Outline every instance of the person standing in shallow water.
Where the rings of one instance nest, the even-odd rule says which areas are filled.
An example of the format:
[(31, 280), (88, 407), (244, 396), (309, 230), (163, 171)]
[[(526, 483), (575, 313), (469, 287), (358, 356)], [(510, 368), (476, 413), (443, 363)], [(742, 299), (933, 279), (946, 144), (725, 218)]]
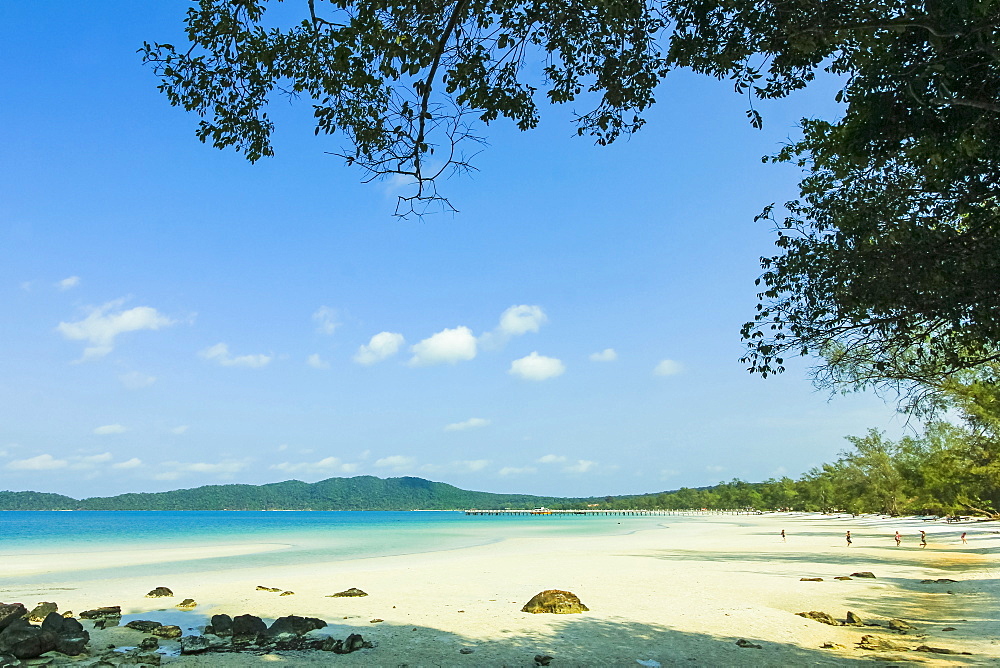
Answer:
[(968, 533), (964, 532), (961, 534), (961, 538), (962, 544), (967, 544), (967, 534)]
[(901, 543), (901, 535), (898, 530), (897, 530), (894, 537), (896, 544), (897, 548)]
[(921, 549), (926, 548), (927, 544), (926, 532), (922, 530), (920, 531), (921, 537), (921, 541), (920, 545)]
[[(782, 529), (780, 534), (783, 542), (786, 542), (786, 534), (784, 529)], [(963, 542), (964, 540), (964, 535), (966, 534), (963, 534)]]
[(852, 538), (851, 533), (848, 529), (845, 536), (846, 539), (847, 547), (850, 547), (852, 544)]

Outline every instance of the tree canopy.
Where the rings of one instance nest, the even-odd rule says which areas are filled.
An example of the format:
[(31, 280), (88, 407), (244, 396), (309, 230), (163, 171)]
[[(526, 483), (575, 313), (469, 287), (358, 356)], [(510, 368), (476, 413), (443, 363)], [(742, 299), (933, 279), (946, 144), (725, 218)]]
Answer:
[(400, 199), (400, 215), (444, 199), (435, 180), (448, 169), (473, 169), (470, 157), (481, 140), (477, 127), (504, 117), (525, 131), (538, 125), (540, 100), (555, 104), (589, 99), (591, 111), (576, 116), (577, 132), (605, 145), (640, 129), (668, 71), (680, 67), (732, 81), (736, 91), (749, 96), (751, 124), (762, 124), (752, 100), (778, 98), (809, 85), (822, 70), (840, 76), (841, 119), (804, 119), (803, 137), (770, 159), (795, 163), (804, 170), (800, 197), (780, 208), (769, 205), (761, 216), (778, 227), (778, 254), (762, 259), (760, 303), (754, 319), (743, 327), (749, 371), (766, 375), (783, 371), (785, 356), (825, 355), (825, 381), (851, 386), (938, 387), (953, 375), (1000, 359), (1000, 0), (468, 0), (304, 0), (284, 3), (290, 22), (271, 19), (268, 0), (199, 0), (185, 15), (188, 44), (146, 43), (141, 53), (154, 68), (169, 101), (201, 116), (197, 137), (220, 148), (232, 147), (253, 161), (273, 153), (267, 103), (276, 96), (305, 97), (312, 102), (316, 134), (340, 134), (348, 143), (339, 155), (372, 178), (396, 174), (412, 178), (415, 190)]

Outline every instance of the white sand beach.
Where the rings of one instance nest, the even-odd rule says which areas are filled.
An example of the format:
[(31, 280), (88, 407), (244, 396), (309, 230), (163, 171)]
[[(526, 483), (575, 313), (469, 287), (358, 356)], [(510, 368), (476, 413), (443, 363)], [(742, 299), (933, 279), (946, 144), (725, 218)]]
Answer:
[[(711, 516), (676, 523), (664, 516), (664, 526), (616, 536), (518, 538), (494, 544), (444, 552), (288, 566), (77, 582), (43, 554), (17, 557), (3, 569), (30, 569), (21, 559), (45, 563), (51, 576), (48, 584), (0, 588), (0, 602), (56, 601), (61, 611), (120, 605), (128, 619), (149, 619), (182, 626), (187, 634), (198, 633), (211, 614), (254, 614), (268, 621), (290, 614), (323, 618), (330, 626), (312, 633), (342, 638), (357, 632), (376, 647), (341, 656), (319, 651), (162, 657), (163, 665), (196, 666), (297, 665), (432, 666), (534, 666), (534, 655), (550, 655), (552, 666), (600, 666), (847, 665), (890, 660), (961, 666), (1000, 663), (1000, 582), (993, 562), (1000, 546), (999, 523), (959, 523), (866, 517), (771, 514), (758, 516)], [(534, 594), (549, 588), (574, 592), (591, 611), (573, 615), (527, 614), (520, 609)], [(882, 626), (830, 626), (794, 614), (821, 610), (842, 621), (849, 610), (871, 624), (900, 618), (915, 627), (903, 635)], [(135, 646), (145, 635), (121, 627), (92, 632), (91, 647)], [(857, 647), (863, 635), (877, 635), (910, 650), (874, 652)], [(150, 556), (124, 552), (102, 555), (106, 568)], [(331, 599), (328, 595), (354, 586), (365, 591), (368, 597)], [(147, 599), (143, 595), (157, 585), (171, 588), (175, 598)], [(199, 606), (190, 613), (172, 607), (184, 598), (194, 598)], [(923, 645), (971, 654), (940, 654), (912, 651)], [(257, 584), (296, 592), (287, 596), (256, 590)], [(871, 571), (876, 578), (835, 579), (858, 571)], [(919, 529), (928, 531), (928, 547), (919, 548)], [(905, 538), (897, 549), (892, 536), (898, 528)], [(844, 532), (852, 531), (853, 546), (847, 548)], [(962, 530), (970, 533), (967, 546), (958, 539)], [(740, 638), (762, 647), (738, 647)]]

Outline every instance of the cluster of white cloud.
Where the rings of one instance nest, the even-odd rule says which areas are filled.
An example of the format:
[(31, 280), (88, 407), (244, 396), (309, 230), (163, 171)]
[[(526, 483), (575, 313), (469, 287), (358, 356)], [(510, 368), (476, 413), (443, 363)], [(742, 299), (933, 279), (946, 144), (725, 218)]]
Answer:
[(120, 310), (125, 300), (119, 299), (91, 309), (86, 317), (81, 320), (73, 322), (60, 322), (56, 328), (66, 339), (85, 341), (89, 344), (84, 350), (81, 361), (94, 359), (105, 356), (113, 350), (117, 337), (124, 333), (145, 330), (156, 330), (176, 324), (176, 321), (164, 316), (152, 307), (141, 306), (126, 310)]
[(77, 286), (80, 281), (80, 277), (75, 275), (63, 279), (57, 282), (56, 286), (59, 290), (64, 291), (71, 289)]
[(388, 468), (395, 472), (400, 472), (413, 469), (416, 464), (416, 459), (412, 457), (400, 455), (394, 455), (378, 459), (374, 463), (375, 467)]
[(325, 306), (321, 306), (313, 313), (312, 318), (317, 324), (317, 331), (327, 335), (332, 335), (340, 325), (337, 311), (331, 307)]
[(307, 359), (307, 363), (310, 367), (321, 370), (326, 370), (330, 368), (330, 363), (322, 359), (319, 354), (311, 354)]
[(340, 473), (350, 474), (356, 472), (359, 467), (358, 463), (343, 462), (340, 458), (330, 456), (315, 462), (299, 462), (297, 463), (285, 462), (273, 465), (270, 468), (282, 471), (287, 473), (308, 472), (317, 472), (325, 474)]
[[(5, 468), (14, 471), (51, 471), (63, 469), (74, 470), (85, 470), (94, 469), (103, 464), (107, 464), (113, 461), (113, 455), (108, 452), (91, 455), (80, 455), (61, 458), (54, 457), (50, 454), (45, 453), (22, 459), (16, 459), (7, 463)], [(122, 469), (136, 468), (142, 466), (142, 461), (136, 457), (128, 460), (111, 464), (111, 468)]]
[(449, 424), (444, 427), (444, 431), (462, 431), (470, 429), (485, 427), (491, 424), (491, 420), (474, 417), (464, 421)]
[(356, 363), (368, 366), (384, 360), (395, 355), (405, 342), (403, 334), (384, 331), (373, 336), (368, 344), (360, 346), (353, 358)]
[(237, 356), (232, 356), (229, 351), (227, 344), (221, 342), (199, 352), (200, 356), (207, 360), (214, 361), (223, 366), (258, 368), (265, 366), (273, 360), (273, 356), (261, 354), (252, 354)]
[(654, 369), (654, 374), (660, 376), (666, 376), (675, 375), (681, 372), (683, 368), (681, 364), (673, 360), (665, 359), (658, 363)]
[(230, 479), (236, 474), (246, 469), (251, 464), (249, 459), (240, 460), (228, 459), (216, 463), (202, 462), (184, 462), (172, 461), (164, 462), (160, 466), (170, 470), (161, 470), (152, 476), (157, 480), (174, 480), (187, 473), (193, 473), (211, 475), (225, 479)]
[(474, 359), (477, 354), (477, 341), (469, 327), (461, 326), (450, 329), (445, 329), (419, 342), (411, 347), (412, 356), (408, 363), (411, 366), (428, 366), (446, 363), (451, 364)]
[(618, 356), (616, 351), (612, 348), (607, 348), (602, 351), (589, 355), (589, 360), (596, 362), (609, 362), (617, 360)]
[(507, 373), (524, 379), (534, 381), (542, 381), (562, 375), (565, 371), (565, 366), (560, 359), (540, 355), (535, 351), (525, 357), (513, 361)]
[(93, 431), (94, 434), (99, 435), (109, 435), (125, 433), (129, 429), (121, 424), (110, 424), (96, 427)]

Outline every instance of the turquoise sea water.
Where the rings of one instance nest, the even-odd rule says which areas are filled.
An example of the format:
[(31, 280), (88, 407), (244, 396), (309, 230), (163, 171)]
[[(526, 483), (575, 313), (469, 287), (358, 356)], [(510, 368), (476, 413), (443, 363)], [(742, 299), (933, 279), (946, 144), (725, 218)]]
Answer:
[[(181, 559), (164, 564), (140, 565), (109, 573), (99, 571), (77, 572), (74, 576), (90, 579), (151, 573), (200, 571), (339, 560), (451, 550), (525, 536), (578, 536), (623, 533), (664, 525), (665, 517), (520, 516), (516, 517), (468, 516), (460, 512), (303, 511), (275, 512), (184, 511), (44, 512), (0, 511), (0, 585), (13, 583), (14, 578), (3, 575), (3, 559), (24, 558), (37, 553), (72, 554), (123, 549), (148, 549), (265, 543), (281, 547), (273, 551), (211, 559)], [(18, 578), (20, 585), (48, 579), (42, 575)]]

